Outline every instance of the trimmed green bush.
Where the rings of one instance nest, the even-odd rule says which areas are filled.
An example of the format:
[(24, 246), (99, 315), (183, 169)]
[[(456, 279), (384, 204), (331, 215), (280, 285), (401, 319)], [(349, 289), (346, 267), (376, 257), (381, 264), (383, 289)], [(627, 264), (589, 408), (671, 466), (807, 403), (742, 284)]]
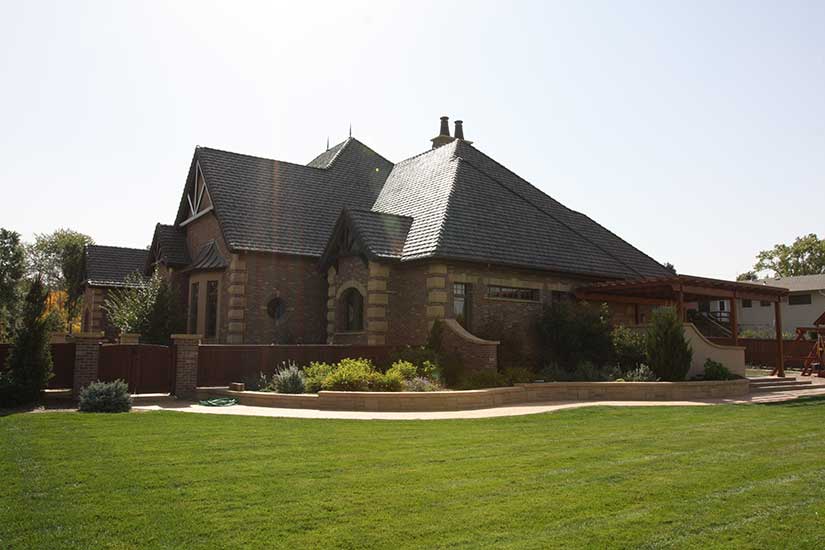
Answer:
[(395, 372), (388, 371), (387, 373), (373, 372), (370, 378), (369, 390), (381, 392), (397, 392), (402, 390), (405, 381), (397, 371)]
[(479, 389), (510, 386), (505, 376), (497, 371), (489, 370), (483, 370), (470, 373), (460, 383), (459, 388), (467, 390), (472, 389)]
[(704, 365), (704, 373), (703, 380), (730, 380), (738, 378), (737, 376), (732, 373), (729, 369), (722, 364), (708, 358)]
[(113, 382), (103, 382), (99, 381), (93, 382), (81, 390), (79, 402), (79, 410), (83, 412), (102, 412), (107, 413), (128, 412), (132, 406), (132, 400), (127, 383), (122, 380), (117, 380)]
[(393, 363), (389, 370), (388, 369), (387, 374), (392, 374), (399, 377), (403, 380), (410, 380), (418, 376), (418, 369), (414, 363), (400, 360)]
[(300, 394), (306, 392), (305, 374), (293, 361), (288, 364), (284, 363), (281, 369), (272, 376), (271, 387), (276, 393), (295, 394)]
[(309, 366), (304, 369), (305, 379), (305, 391), (312, 393), (316, 393), (321, 390), (324, 379), (332, 373), (336, 369), (336, 365), (319, 362), (311, 362)]
[(337, 366), (323, 380), (321, 384), (321, 389), (325, 390), (348, 391), (369, 391), (375, 370), (373, 364), (368, 359), (351, 359), (347, 358), (339, 362)]
[(502, 374), (509, 385), (520, 383), (530, 383), (535, 381), (536, 377), (535, 373), (529, 369), (525, 368), (514, 367), (512, 368), (507, 368), (502, 371)]
[(615, 327), (611, 333), (611, 338), (613, 350), (613, 360), (623, 372), (637, 369), (647, 360), (646, 339), (646, 332), (643, 330), (636, 330), (620, 325)]
[(605, 306), (599, 307), (583, 302), (558, 302), (546, 305), (538, 322), (538, 333), (543, 363), (557, 365), (561, 368), (573, 372), (582, 362), (589, 362), (598, 366), (608, 363), (612, 354), (611, 330), (609, 320), (609, 312)]
[(649, 365), (657, 377), (665, 381), (683, 381), (690, 368), (693, 352), (685, 338), (683, 327), (674, 309), (670, 307), (663, 307), (653, 311), (652, 318), (647, 337), (647, 352)]
[(437, 381), (424, 377), (417, 377), (412, 379), (404, 381), (402, 391), (417, 392), (441, 391), (443, 388)]

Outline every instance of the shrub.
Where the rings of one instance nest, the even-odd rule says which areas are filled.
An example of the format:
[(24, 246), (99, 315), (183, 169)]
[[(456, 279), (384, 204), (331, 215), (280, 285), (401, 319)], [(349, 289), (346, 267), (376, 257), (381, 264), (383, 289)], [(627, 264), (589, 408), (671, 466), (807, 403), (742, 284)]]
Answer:
[(460, 389), (479, 389), (508, 386), (509, 385), (507, 380), (503, 374), (496, 371), (488, 370), (483, 370), (470, 373), (460, 382)]
[(304, 372), (300, 370), (293, 361), (288, 364), (284, 362), (281, 368), (273, 375), (270, 387), (275, 391), (279, 393), (292, 394), (300, 394), (305, 392), (306, 385)]
[(683, 327), (674, 309), (667, 307), (654, 310), (647, 337), (647, 353), (650, 366), (654, 373), (661, 379), (667, 381), (683, 381), (690, 367), (692, 357), (692, 350), (685, 339)]
[(520, 383), (529, 383), (535, 381), (536, 377), (535, 373), (529, 369), (525, 368), (514, 367), (512, 368), (507, 368), (502, 371), (502, 374), (509, 385)]
[(392, 372), (388, 371), (387, 373), (373, 372), (370, 378), (370, 385), (369, 389), (373, 391), (386, 392), (394, 392), (401, 391), (405, 381), (398, 372)]
[(729, 380), (737, 378), (729, 369), (722, 364), (708, 358), (704, 364), (704, 373), (703, 380)]
[(424, 377), (416, 377), (409, 380), (405, 380), (402, 387), (403, 391), (418, 392), (438, 391), (443, 389), (437, 381)]
[(608, 362), (612, 353), (612, 346), (608, 313), (606, 306), (598, 307), (587, 303), (557, 302), (545, 306), (538, 322), (539, 343), (544, 364), (554, 364), (563, 369), (574, 371), (581, 362), (589, 362), (599, 366)]
[(622, 381), (633, 382), (637, 382), (658, 381), (659, 379), (651, 369), (647, 365), (641, 364), (637, 368), (626, 371), (622, 377)]
[(611, 334), (614, 362), (619, 366), (622, 371), (634, 370), (641, 366), (646, 360), (646, 333), (641, 330), (636, 330), (620, 325), (614, 328)]
[(80, 391), (79, 410), (85, 412), (128, 412), (132, 406), (132, 399), (128, 389), (128, 385), (122, 380), (117, 380), (113, 382), (93, 382)]
[(370, 361), (366, 359), (351, 359), (347, 358), (339, 362), (336, 368), (325, 377), (321, 384), (321, 388), (325, 390), (350, 391), (368, 391), (373, 378), (374, 367)]
[(0, 405), (4, 407), (30, 403), (36, 401), (52, 375), (52, 362), (47, 323), (45, 318), (47, 292), (41, 280), (37, 278), (32, 282), (23, 306), (22, 321), (15, 331), (15, 337), (7, 362), (8, 371), (0, 382)]
[(321, 390), (324, 379), (332, 373), (336, 369), (336, 365), (319, 362), (311, 362), (309, 366), (304, 369), (305, 379), (305, 391), (313, 393), (316, 393)]
[(566, 381), (612, 381), (622, 376), (619, 368), (607, 366), (599, 367), (588, 361), (583, 361), (576, 366), (573, 370), (564, 369), (560, 368), (556, 365), (549, 365), (539, 373), (539, 378), (545, 381), (555, 381), (559, 382)]
[(415, 364), (403, 360), (399, 360), (394, 362), (386, 374), (391, 374), (399, 377), (403, 380), (411, 380), (419, 375), (418, 369)]

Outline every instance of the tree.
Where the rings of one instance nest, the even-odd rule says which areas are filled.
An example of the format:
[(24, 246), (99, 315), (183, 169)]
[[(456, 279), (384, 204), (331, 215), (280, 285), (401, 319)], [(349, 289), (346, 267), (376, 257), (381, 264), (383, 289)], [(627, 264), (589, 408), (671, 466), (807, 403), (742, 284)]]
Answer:
[(129, 287), (111, 291), (102, 306), (112, 323), (123, 333), (140, 333), (146, 342), (165, 344), (169, 342), (171, 334), (183, 331), (184, 319), (178, 294), (167, 279), (156, 272), (147, 280), (136, 274), (130, 275), (127, 279)]
[(596, 366), (605, 365), (610, 359), (612, 351), (611, 331), (609, 313), (605, 305), (600, 306), (583, 302), (556, 302), (544, 306), (538, 325), (539, 343), (544, 365), (553, 365), (572, 372), (582, 363), (589, 362)]
[(52, 374), (52, 362), (48, 330), (44, 317), (46, 306), (47, 291), (40, 278), (33, 280), (25, 299), (20, 326), (16, 330), (12, 348), (7, 363), (8, 369), (0, 377), (0, 405), (5, 406), (30, 403), (37, 400), (41, 390), (45, 388)]
[(4, 340), (11, 332), (13, 328), (13, 320), (17, 312), (20, 300), (20, 293), (21, 281), (25, 272), (25, 258), (24, 249), (20, 241), (20, 234), (0, 227), (0, 341)]
[(748, 271), (737, 275), (736, 280), (739, 281), (756, 281), (758, 278), (756, 271)]
[(690, 368), (693, 352), (685, 338), (684, 330), (673, 307), (664, 307), (654, 310), (647, 337), (647, 357), (651, 368), (658, 378), (664, 381), (683, 381)]
[(820, 240), (814, 233), (799, 237), (790, 245), (776, 244), (773, 249), (761, 251), (757, 256), (757, 262), (754, 267), (756, 272), (768, 270), (781, 277), (817, 274), (825, 274), (825, 239)]
[(82, 292), (84, 251), (86, 246), (94, 242), (91, 237), (69, 229), (59, 229), (50, 234), (35, 234), (35, 242), (28, 246), (29, 264), (30, 272), (40, 274), (49, 290), (63, 290), (66, 294), (65, 307), (67, 322), (67, 330), (71, 331), (71, 324), (78, 316)]
[(677, 273), (675, 266), (671, 263), (667, 261), (664, 265), (665, 268), (673, 274), (676, 275)]

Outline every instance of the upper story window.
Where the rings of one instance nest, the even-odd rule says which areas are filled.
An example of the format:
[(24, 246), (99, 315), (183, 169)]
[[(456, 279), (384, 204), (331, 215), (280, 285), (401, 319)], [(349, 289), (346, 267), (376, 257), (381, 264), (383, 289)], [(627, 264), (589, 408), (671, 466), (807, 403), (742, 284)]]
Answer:
[(487, 298), (510, 299), (528, 301), (540, 301), (540, 291), (537, 289), (510, 287), (492, 285), (487, 286)]
[(471, 291), (471, 285), (466, 283), (453, 283), (453, 311), (455, 318), (465, 329), (469, 330), (470, 326)]
[(771, 302), (766, 300), (760, 300), (760, 307), (766, 307), (771, 305)]
[(751, 308), (752, 306), (752, 300), (748, 299), (743, 299), (742, 302), (742, 307), (745, 308)]
[(205, 330), (204, 335), (206, 339), (211, 339), (217, 337), (218, 313), (218, 280), (207, 281), (206, 291), (205, 320)]
[(789, 305), (793, 306), (798, 305), (810, 305), (812, 302), (812, 298), (811, 294), (791, 294), (788, 301)]

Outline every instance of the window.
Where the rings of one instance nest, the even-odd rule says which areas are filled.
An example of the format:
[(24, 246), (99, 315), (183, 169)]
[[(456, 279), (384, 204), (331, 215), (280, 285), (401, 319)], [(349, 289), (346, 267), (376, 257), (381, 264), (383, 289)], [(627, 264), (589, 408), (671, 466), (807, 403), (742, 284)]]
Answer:
[(539, 289), (531, 289), (491, 285), (487, 287), (487, 297), (491, 298), (508, 299), (530, 301), (539, 301)]
[(752, 300), (748, 299), (743, 299), (742, 302), (742, 307), (745, 308), (751, 308), (752, 306)]
[(363, 298), (360, 292), (354, 288), (349, 288), (344, 292), (345, 321), (345, 331), (363, 331)]
[(698, 309), (700, 313), (710, 313), (710, 302), (708, 301), (700, 301), (698, 304)]
[(206, 304), (205, 311), (206, 317), (205, 338), (215, 338), (217, 334), (218, 300), (218, 281), (207, 281), (206, 294)]
[(189, 317), (188, 321), (190, 334), (196, 334), (198, 327), (198, 307), (199, 283), (196, 282), (191, 285), (190, 289), (189, 312)]
[(453, 311), (456, 321), (469, 331), (470, 328), (470, 315), (471, 289), (470, 285), (466, 283), (453, 283)]
[(573, 293), (562, 291), (555, 291), (555, 290), (551, 292), (551, 301), (554, 303), (566, 302), (570, 302), (574, 301), (575, 296)]
[(771, 302), (769, 301), (764, 300), (760, 300), (760, 307), (767, 307), (771, 305)]
[(719, 311), (722, 312), (726, 311), (726, 302), (727, 301), (721, 300), (719, 302)]
[(812, 299), (811, 294), (790, 294), (788, 303), (792, 306), (797, 305), (809, 305), (812, 303)]
[(284, 303), (281, 298), (276, 296), (269, 301), (267, 305), (267, 312), (269, 316), (273, 319), (278, 320), (282, 318), (284, 313)]

